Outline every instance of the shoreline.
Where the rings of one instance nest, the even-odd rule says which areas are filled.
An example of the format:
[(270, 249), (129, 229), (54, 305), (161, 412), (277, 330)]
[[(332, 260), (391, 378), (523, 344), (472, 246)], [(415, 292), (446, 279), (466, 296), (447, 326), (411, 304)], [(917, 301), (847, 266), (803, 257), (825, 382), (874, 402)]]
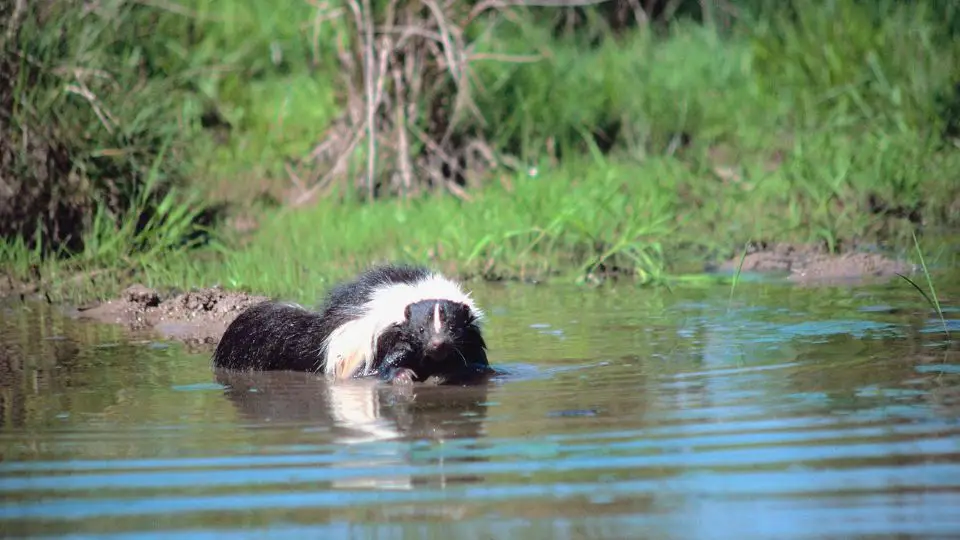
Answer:
[[(166, 339), (194, 345), (214, 346), (228, 326), (244, 309), (272, 297), (265, 295), (225, 289), (219, 285), (195, 288), (188, 291), (162, 291), (134, 282), (111, 298), (81, 306), (72, 306), (67, 302), (50, 302), (66, 307), (71, 317), (95, 322), (120, 325), (135, 331), (151, 331)], [(785, 283), (795, 286), (854, 286), (880, 280), (894, 279), (898, 274), (909, 275), (918, 270), (916, 265), (880, 254), (853, 250), (831, 255), (819, 247), (799, 244), (777, 243), (755, 246), (743, 259), (742, 272), (761, 274), (785, 274)], [(708, 266), (703, 273), (709, 275), (736, 272), (740, 262), (740, 255), (716, 265)], [(24, 298), (29, 295), (9, 290), (6, 299), (19, 294)]]

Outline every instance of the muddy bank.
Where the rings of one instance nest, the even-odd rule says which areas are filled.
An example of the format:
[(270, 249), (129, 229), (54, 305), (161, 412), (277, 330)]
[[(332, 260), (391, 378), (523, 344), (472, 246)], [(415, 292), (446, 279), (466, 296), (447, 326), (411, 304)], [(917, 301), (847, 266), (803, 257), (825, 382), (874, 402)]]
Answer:
[(152, 329), (167, 338), (198, 344), (216, 344), (229, 324), (245, 309), (269, 298), (240, 292), (227, 291), (217, 287), (207, 288), (165, 296), (155, 290), (141, 285), (133, 285), (125, 290), (119, 298), (107, 301), (93, 307), (78, 308), (75, 314), (78, 318), (123, 325), (135, 330)]
[[(799, 284), (823, 284), (856, 282), (879, 278), (890, 278), (898, 274), (909, 275), (915, 271), (915, 265), (907, 262), (893, 259), (877, 253), (858, 252), (854, 251), (837, 254), (828, 253), (825, 248), (813, 245), (799, 245), (782, 243), (768, 245), (762, 244), (748, 252), (743, 261), (742, 272), (786, 272), (790, 280)], [(740, 263), (740, 255), (719, 265), (721, 271), (736, 271)]]

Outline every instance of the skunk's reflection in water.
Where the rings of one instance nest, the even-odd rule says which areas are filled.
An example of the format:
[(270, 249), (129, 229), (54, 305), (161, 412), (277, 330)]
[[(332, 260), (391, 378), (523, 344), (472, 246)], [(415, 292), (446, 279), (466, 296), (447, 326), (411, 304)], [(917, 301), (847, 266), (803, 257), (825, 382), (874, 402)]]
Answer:
[[(380, 443), (375, 452), (359, 452), (356, 458), (347, 457), (331, 465), (335, 468), (368, 469), (367, 473), (347, 479), (333, 481), (335, 487), (408, 489), (417, 486), (480, 481), (478, 477), (458, 475), (455, 479), (444, 474), (443, 465), (453, 460), (444, 458), (441, 442), (457, 439), (474, 439), (482, 436), (490, 382), (464, 387), (423, 385), (393, 386), (370, 380), (355, 380), (332, 383), (316, 375), (291, 372), (245, 372), (214, 369), (216, 381), (225, 386), (225, 395), (252, 429), (274, 426), (287, 426), (295, 429), (257, 439), (260, 443), (295, 446), (305, 441), (326, 443), (338, 448)], [(390, 465), (401, 466), (411, 465), (437, 467), (436, 472), (420, 478), (390, 472)], [(475, 462), (483, 459), (458, 452), (455, 462)], [(434, 448), (426, 454), (413, 451), (414, 442), (418, 448)]]

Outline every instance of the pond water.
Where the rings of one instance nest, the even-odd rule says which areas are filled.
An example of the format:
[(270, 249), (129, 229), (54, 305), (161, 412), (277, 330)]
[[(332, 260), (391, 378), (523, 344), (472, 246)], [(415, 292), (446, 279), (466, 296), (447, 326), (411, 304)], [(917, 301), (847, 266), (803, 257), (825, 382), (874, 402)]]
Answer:
[(729, 286), (691, 286), (671, 291), (639, 289), (623, 282), (594, 288), (508, 284), (475, 285), (475, 296), (490, 316), (487, 332), (493, 362), (507, 373), (487, 385), (469, 388), (394, 388), (362, 383), (331, 386), (307, 374), (217, 374), (209, 368), (209, 353), (109, 326), (76, 322), (44, 304), (18, 304), (3, 310), (0, 339), (0, 528), (5, 536), (110, 537), (286, 536), (328, 538), (787, 538), (877, 535), (960, 536), (960, 314), (960, 279), (940, 278), (940, 291), (953, 343), (923, 298), (902, 280), (869, 287), (807, 288), (772, 282), (741, 284), (731, 300)]

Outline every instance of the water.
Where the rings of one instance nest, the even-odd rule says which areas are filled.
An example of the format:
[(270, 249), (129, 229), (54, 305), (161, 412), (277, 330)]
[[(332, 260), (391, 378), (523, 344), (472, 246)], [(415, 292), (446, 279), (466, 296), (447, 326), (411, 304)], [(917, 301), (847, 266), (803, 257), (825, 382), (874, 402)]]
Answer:
[[(0, 357), (0, 528), (5, 536), (126, 537), (285, 536), (327, 538), (793, 538), (879, 535), (960, 536), (960, 346), (948, 344), (939, 321), (916, 292), (901, 281), (878, 287), (812, 289), (763, 282), (740, 288), (731, 304), (727, 287), (696, 287), (670, 293), (616, 285), (596, 289), (488, 284), (475, 293), (490, 316), (491, 358), (508, 373), (484, 387), (399, 389), (367, 384), (329, 386), (314, 377), (292, 373), (243, 375), (211, 372), (207, 353), (102, 325), (78, 324), (39, 304), (3, 311)], [(956, 307), (960, 280), (940, 280), (944, 305)], [(949, 330), (960, 336), (960, 313), (947, 310)]]

